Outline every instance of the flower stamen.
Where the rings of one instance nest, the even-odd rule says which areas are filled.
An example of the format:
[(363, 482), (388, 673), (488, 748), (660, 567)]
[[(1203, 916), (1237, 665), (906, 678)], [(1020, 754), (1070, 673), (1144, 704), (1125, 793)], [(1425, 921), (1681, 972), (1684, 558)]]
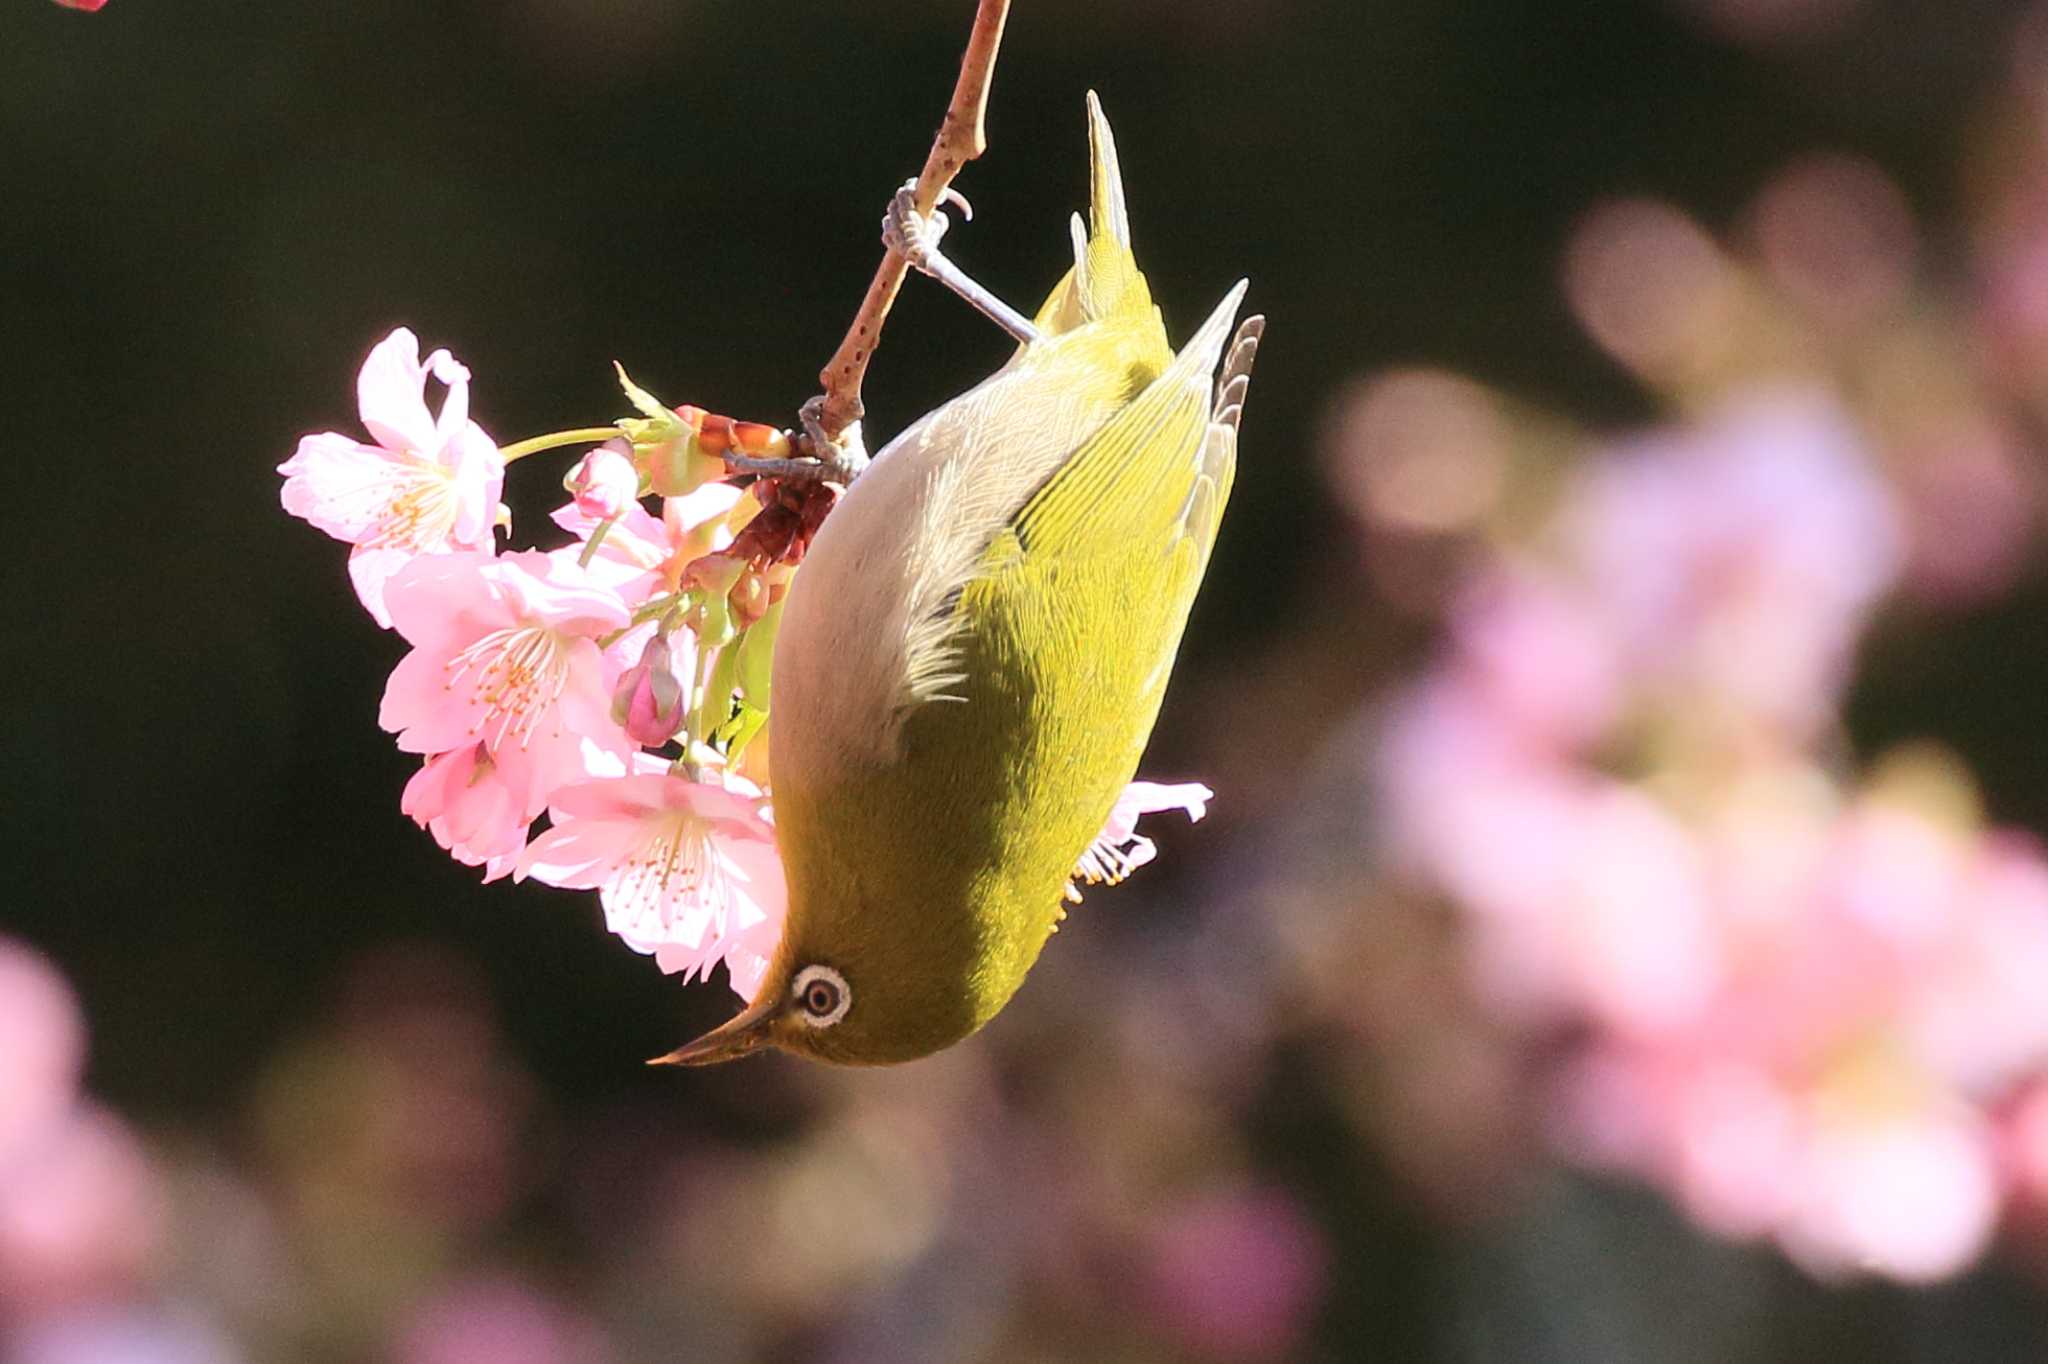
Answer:
[(543, 715), (548, 714), (563, 692), (570, 677), (569, 659), (555, 632), (532, 625), (492, 630), (453, 656), (446, 664), (450, 689), (467, 676), (472, 677), (472, 699), (484, 712), (472, 727), (473, 732), (494, 731), (484, 738), (494, 750), (512, 736), (525, 747)]

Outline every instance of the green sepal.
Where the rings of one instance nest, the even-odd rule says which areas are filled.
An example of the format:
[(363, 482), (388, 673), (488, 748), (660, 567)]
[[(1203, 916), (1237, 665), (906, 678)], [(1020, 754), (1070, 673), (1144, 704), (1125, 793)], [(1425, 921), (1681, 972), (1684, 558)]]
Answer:
[(727, 723), (733, 713), (733, 694), (738, 668), (737, 649), (726, 647), (718, 650), (716, 661), (702, 689), (697, 710), (691, 719), (690, 732), (693, 738), (706, 739), (712, 736)]
[(671, 411), (650, 393), (631, 380), (621, 363), (615, 361), (615, 369), (625, 396), (630, 403), (647, 418), (654, 422), (667, 421), (673, 423), (676, 419)]
[(685, 495), (722, 474), (723, 464), (703, 450), (697, 429), (684, 421), (656, 397), (633, 382), (616, 360), (615, 369), (627, 400), (644, 416), (640, 418), (623, 418), (616, 424), (630, 442), (634, 463), (651, 492), (664, 497)]
[(770, 704), (773, 655), (785, 599), (771, 604), (761, 618), (742, 634), (735, 648), (738, 659), (737, 684), (742, 699), (766, 712)]
[(768, 712), (741, 700), (731, 718), (715, 732), (714, 737), (724, 745), (725, 756), (728, 764), (737, 762), (753, 739), (763, 730), (769, 718)]

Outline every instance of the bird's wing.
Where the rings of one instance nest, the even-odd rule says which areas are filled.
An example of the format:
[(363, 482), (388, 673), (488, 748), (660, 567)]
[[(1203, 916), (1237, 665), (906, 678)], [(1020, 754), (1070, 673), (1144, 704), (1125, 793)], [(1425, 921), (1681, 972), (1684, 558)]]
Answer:
[[(1211, 443), (1212, 383), (1228, 331), (1247, 285), (1238, 283), (1155, 381), (1072, 451), (1021, 509), (1012, 522), (1017, 548), (1030, 559), (1083, 557), (1150, 544), (1168, 548), (1191, 535), (1200, 543), (1204, 562), (1234, 458), (1234, 422), (1227, 438)], [(1197, 496), (1203, 478), (1215, 485), (1215, 493)]]
[[(928, 702), (969, 700), (961, 689), (964, 636), (992, 603), (987, 593), (1022, 590), (1017, 569), (1054, 573), (1037, 591), (1061, 594), (1087, 577), (1146, 583), (1145, 609), (1164, 608), (1157, 630), (1164, 653), (1152, 671), (1162, 679), (1207, 558), (1234, 467), (1235, 412), (1221, 422), (1211, 385), (1245, 285), (1241, 281), (1155, 379), (1057, 460), (1035, 489), (1026, 488), (970, 542), (957, 529), (976, 519), (951, 512), (954, 484), (976, 488), (976, 466), (964, 459), (940, 470), (924, 501), (954, 531), (933, 541), (974, 547), (957, 572), (914, 574), (914, 595), (930, 604), (909, 614), (895, 726)], [(1144, 557), (1134, 574), (1123, 572), (1118, 564), (1133, 552)], [(1241, 403), (1244, 384), (1235, 374), (1226, 376), (1228, 391)], [(1232, 351), (1249, 363), (1250, 345)]]

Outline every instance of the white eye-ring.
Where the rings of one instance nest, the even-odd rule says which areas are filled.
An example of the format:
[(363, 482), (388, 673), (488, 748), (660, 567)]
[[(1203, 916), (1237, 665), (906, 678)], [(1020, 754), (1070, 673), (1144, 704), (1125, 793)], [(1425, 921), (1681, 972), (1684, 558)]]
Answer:
[(844, 977), (832, 967), (815, 963), (799, 972), (792, 986), (791, 996), (797, 1007), (798, 1016), (812, 1027), (821, 1029), (833, 1026), (845, 1016), (851, 1005), (851, 991)]

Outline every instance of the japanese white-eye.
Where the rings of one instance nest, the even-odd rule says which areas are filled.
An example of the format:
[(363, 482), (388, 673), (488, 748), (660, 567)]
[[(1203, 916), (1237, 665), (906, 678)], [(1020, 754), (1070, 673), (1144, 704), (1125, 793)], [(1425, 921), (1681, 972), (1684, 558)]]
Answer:
[[(1230, 330), (1246, 286), (1240, 281), (1177, 354), (1132, 254), (1121, 175), (1110, 129), (1092, 93), (1088, 102), (1092, 171), (1090, 223), (1073, 218), (1074, 266), (1029, 322), (996, 306), (1023, 344), (990, 378), (914, 423), (875, 458), (822, 525), (786, 600), (773, 662), (770, 746), (775, 818), (789, 895), (785, 935), (752, 1004), (728, 1023), (661, 1060), (701, 1065), (772, 1047), (839, 1064), (884, 1064), (925, 1056), (972, 1034), (1010, 1000), (1060, 919), (1078, 862), (1134, 773), (1154, 721), (1233, 479), (1238, 420), (1263, 319)], [(932, 248), (915, 262), (958, 288), (963, 277)]]

